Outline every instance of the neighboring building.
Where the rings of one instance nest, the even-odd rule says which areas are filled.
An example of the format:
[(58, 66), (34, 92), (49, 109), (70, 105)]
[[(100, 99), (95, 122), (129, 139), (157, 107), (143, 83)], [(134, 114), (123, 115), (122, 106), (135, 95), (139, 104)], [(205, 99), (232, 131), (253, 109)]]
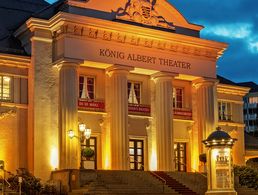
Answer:
[(244, 114), (245, 130), (247, 133), (252, 135), (258, 137), (258, 86), (256, 83), (252, 82), (245, 82), (241, 83), (237, 83), (242, 86), (248, 87), (251, 89), (249, 93), (244, 97)]
[[(15, 12), (20, 20), (8, 20), (14, 24), (7, 23), (1, 27), (7, 29), (1, 40), (0, 67), (0, 159), (5, 160), (7, 169), (13, 171), (19, 167), (26, 167), (37, 176), (47, 180), (52, 170), (59, 169), (76, 169), (80, 168), (123, 170), (140, 170), (191, 171), (200, 169), (199, 154), (206, 153), (202, 141), (219, 126), (226, 130), (233, 137), (238, 139), (233, 149), (234, 163), (240, 165), (245, 163), (244, 138), (244, 126), (242, 114), (243, 106), (242, 98), (249, 90), (221, 77), (216, 78), (216, 62), (226, 48), (226, 44), (203, 39), (199, 36), (202, 26), (189, 23), (175, 8), (166, 1), (127, 0), (107, 1), (100, 0), (82, 1), (74, 0), (60, 1), (52, 5), (45, 5), (44, 1), (35, 3), (27, 1), (12, 0), (13, 4), (0, 3), (1, 9), (5, 9), (6, 13), (0, 12), (1, 18), (10, 18), (9, 12)], [(93, 130), (89, 140), (77, 139), (79, 135), (78, 126), (81, 121)], [(89, 159), (82, 158), (80, 149), (86, 147), (91, 147), (95, 152), (95, 156)], [(68, 135), (71, 129), (77, 137), (70, 139)], [(27, 14), (20, 17), (19, 12)], [(31, 5), (39, 7), (34, 9)], [(27, 6), (21, 5), (28, 2)]]
[(249, 159), (258, 158), (258, 138), (250, 135), (247, 133), (245, 133), (245, 160), (248, 161)]

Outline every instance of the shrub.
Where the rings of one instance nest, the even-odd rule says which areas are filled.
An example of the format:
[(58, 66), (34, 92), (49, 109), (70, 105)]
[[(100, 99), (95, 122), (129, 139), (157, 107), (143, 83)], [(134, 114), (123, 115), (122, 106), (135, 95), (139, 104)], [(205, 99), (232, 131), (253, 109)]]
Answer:
[(207, 155), (204, 153), (199, 155), (199, 160), (205, 164), (207, 161)]
[(258, 170), (250, 167), (244, 166), (235, 166), (234, 169), (234, 174), (239, 177), (239, 184), (245, 186), (250, 187), (248, 188), (253, 188), (258, 189)]
[(81, 152), (82, 152), (82, 156), (86, 158), (90, 158), (94, 156), (95, 153), (94, 150), (89, 147), (85, 147), (87, 148), (83, 148)]
[(52, 185), (47, 184), (43, 186), (39, 178), (37, 178), (30, 173), (29, 172), (28, 170), (24, 169), (18, 169), (17, 172), (17, 174), (12, 176), (8, 178), (8, 182), (9, 182), (11, 186), (10, 188), (15, 191), (18, 192), (19, 190), (19, 177), (22, 177), (21, 189), (24, 194), (57, 194), (56, 188)]

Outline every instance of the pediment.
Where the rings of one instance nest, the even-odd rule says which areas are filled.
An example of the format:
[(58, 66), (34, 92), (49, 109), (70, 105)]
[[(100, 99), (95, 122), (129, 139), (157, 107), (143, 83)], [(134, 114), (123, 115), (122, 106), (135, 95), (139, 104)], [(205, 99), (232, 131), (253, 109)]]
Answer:
[(110, 0), (106, 1), (100, 0), (68, 0), (68, 4), (79, 7), (99, 11), (103, 13), (110, 13), (116, 19), (128, 21), (146, 25), (160, 27), (175, 30), (176, 27), (181, 27), (198, 31), (199, 31), (204, 27), (189, 23), (179, 11), (166, 0)]

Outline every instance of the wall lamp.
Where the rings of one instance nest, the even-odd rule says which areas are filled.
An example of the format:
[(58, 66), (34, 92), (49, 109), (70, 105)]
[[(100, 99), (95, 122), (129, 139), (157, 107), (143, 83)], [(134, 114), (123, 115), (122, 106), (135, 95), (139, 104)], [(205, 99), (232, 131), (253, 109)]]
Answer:
[[(84, 142), (85, 139), (89, 139), (91, 136), (91, 129), (86, 127), (86, 124), (82, 123), (79, 123), (78, 128), (79, 126), (80, 136), (79, 138), (81, 142)], [(71, 138), (71, 139), (78, 136), (75, 135), (75, 134), (74, 130), (69, 130), (67, 133), (69, 138)]]

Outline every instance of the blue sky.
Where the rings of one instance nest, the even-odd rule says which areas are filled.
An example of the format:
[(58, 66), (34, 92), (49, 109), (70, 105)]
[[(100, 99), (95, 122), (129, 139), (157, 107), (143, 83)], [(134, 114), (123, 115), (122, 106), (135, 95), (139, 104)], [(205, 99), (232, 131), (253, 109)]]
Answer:
[(226, 77), (236, 82), (253, 81), (258, 82), (258, 0), (226, 0), (222, 1), (214, 0), (169, 0), (190, 22), (200, 24), (205, 26), (205, 29), (201, 33), (202, 38), (214, 40), (228, 43), (229, 47), (223, 56), (218, 60), (218, 74)]
[[(254, 82), (258, 83), (258, 0), (226, 0), (222, 1), (214, 0), (168, 0), (192, 23), (196, 23), (205, 26), (205, 28), (201, 33), (202, 38), (229, 43), (229, 46), (224, 55), (218, 60), (218, 74), (236, 82), (254, 81)], [(49, 2), (54, 1), (56, 0), (49, 0)]]

